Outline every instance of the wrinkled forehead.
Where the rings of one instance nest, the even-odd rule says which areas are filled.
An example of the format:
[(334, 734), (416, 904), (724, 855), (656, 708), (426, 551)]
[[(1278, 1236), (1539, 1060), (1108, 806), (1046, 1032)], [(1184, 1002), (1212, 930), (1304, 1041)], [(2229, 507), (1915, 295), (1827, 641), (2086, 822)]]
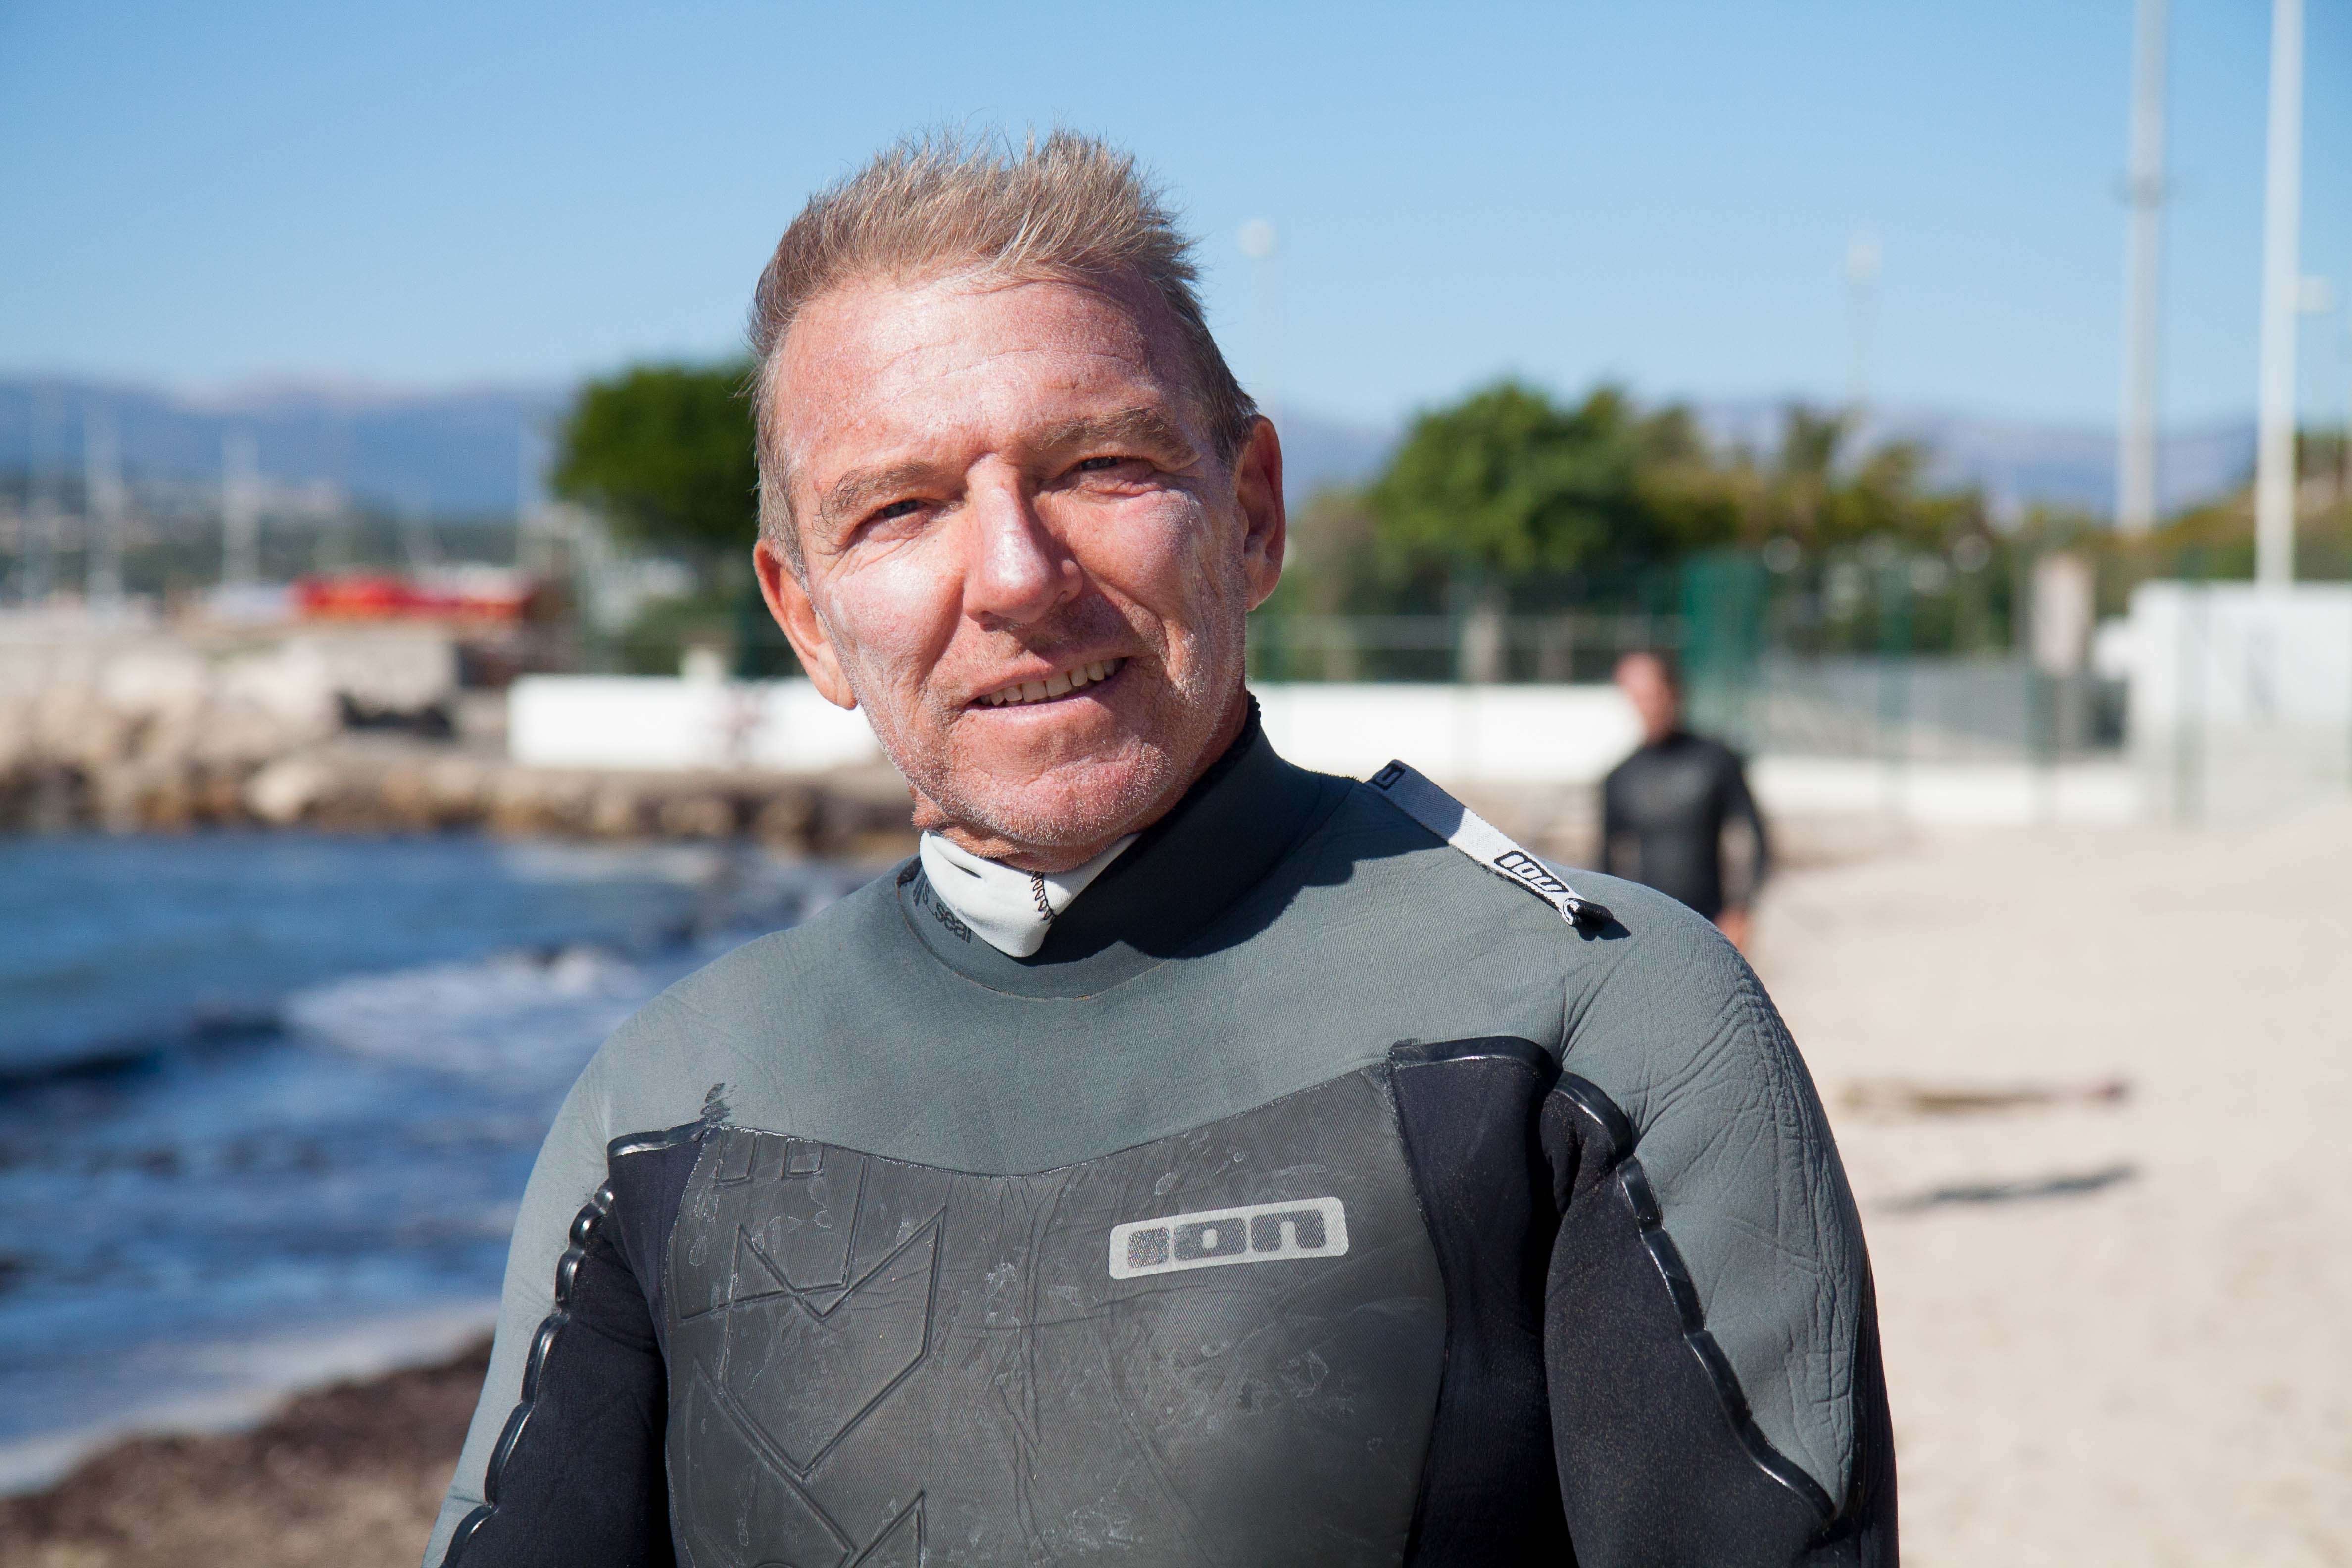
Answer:
[(772, 411), (772, 457), (800, 484), (824, 485), (824, 472), (899, 453), (905, 446), (951, 438), (993, 440), (1015, 437), (1027, 425), (1045, 426), (1091, 402), (1160, 406), (1181, 425), (1199, 425), (1176, 319), (1148, 286), (1126, 279), (1033, 279), (967, 272), (910, 282), (863, 281), (828, 291), (803, 307), (771, 362), (761, 392)]

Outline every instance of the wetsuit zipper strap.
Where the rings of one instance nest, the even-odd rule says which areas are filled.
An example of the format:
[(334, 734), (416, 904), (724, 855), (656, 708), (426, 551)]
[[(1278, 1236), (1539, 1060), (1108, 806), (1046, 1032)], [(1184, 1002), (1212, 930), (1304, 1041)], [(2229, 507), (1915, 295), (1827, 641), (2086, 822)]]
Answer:
[(1580, 896), (1544, 863), (1402, 761), (1392, 761), (1366, 782), (1408, 816), (1490, 871), (1543, 900), (1573, 926), (1591, 928), (1605, 924), (1612, 917), (1608, 909)]

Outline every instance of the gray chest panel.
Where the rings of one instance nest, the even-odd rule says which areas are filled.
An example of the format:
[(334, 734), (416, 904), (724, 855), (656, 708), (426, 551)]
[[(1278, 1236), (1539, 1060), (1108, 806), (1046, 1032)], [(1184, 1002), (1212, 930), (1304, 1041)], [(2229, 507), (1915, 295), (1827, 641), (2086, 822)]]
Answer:
[(1053, 1563), (1105, 1557), (1133, 1563), (1393, 1563), (1403, 1557), (1443, 1367), (1446, 1308), (1437, 1264), (1400, 1142), (1384, 1067), (1352, 1074), (1203, 1128), (1036, 1176), (959, 1173), (756, 1131), (722, 1126), (708, 1132), (670, 1241), (667, 1299), (671, 1516), (682, 1559), (700, 1568)]

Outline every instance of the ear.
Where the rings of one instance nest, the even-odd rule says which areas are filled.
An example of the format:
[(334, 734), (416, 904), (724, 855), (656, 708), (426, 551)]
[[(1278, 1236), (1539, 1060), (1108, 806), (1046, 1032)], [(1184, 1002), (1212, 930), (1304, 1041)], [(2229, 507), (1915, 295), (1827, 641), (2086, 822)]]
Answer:
[(1249, 589), (1249, 605), (1254, 610), (1274, 592), (1281, 574), (1286, 544), (1286, 518), (1283, 483), (1283, 457), (1278, 436), (1271, 421), (1262, 416), (1255, 421), (1252, 434), (1235, 460), (1234, 475), (1236, 500), (1244, 524), (1244, 570)]
[(835, 647), (801, 576), (764, 535), (753, 546), (753, 564), (763, 598), (772, 616), (792, 645), (805, 672), (821, 695), (841, 708), (855, 709), (858, 702), (845, 676)]

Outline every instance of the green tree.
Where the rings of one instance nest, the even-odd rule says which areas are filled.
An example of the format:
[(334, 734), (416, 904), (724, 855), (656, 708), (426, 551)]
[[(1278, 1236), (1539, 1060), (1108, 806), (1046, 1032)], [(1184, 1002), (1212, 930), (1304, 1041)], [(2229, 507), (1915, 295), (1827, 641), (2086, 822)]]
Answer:
[(748, 367), (739, 363), (712, 365), (640, 365), (583, 387), (563, 425), (551, 484), (559, 494), (599, 508), (624, 539), (708, 567), (716, 557), (751, 543), (757, 519), (757, 476), (751, 404), (742, 392)]
[(1541, 392), (1507, 379), (1454, 405), (1422, 414), (1366, 498), (1384, 547), (1405, 555), (1442, 561), (1455, 574), (1481, 583), (1541, 572), (1573, 571), (1643, 558), (1656, 552), (1664, 534), (1655, 508), (1641, 488), (1644, 432), (1628, 400), (1614, 388), (1601, 387), (1574, 409), (1561, 409)]

